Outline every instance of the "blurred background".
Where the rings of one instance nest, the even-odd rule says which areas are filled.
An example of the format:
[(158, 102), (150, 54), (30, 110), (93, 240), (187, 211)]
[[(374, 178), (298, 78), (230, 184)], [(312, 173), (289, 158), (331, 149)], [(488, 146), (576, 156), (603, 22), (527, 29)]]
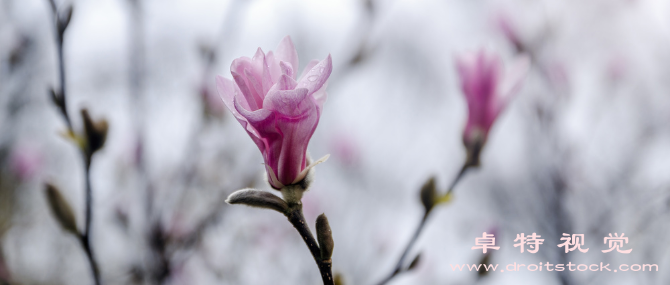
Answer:
[[(320, 284), (319, 274), (313, 260), (294, 228), (279, 213), (223, 203), (229, 193), (246, 186), (272, 191), (264, 181), (260, 151), (221, 102), (214, 85), (215, 74), (230, 78), (229, 66), (234, 58), (253, 55), (257, 47), (273, 51), (284, 36), (291, 35), (303, 67), (310, 60), (332, 55), (334, 68), (328, 84), (329, 98), (308, 150), (314, 158), (330, 153), (332, 158), (316, 168), (316, 180), (303, 201), (306, 218), (312, 226), (317, 215), (327, 213), (334, 236), (333, 272), (341, 274), (347, 284), (374, 284), (390, 272), (422, 216), (418, 189), (432, 175), (443, 192), (466, 159), (461, 136), (468, 112), (453, 59), (459, 54), (483, 48), (499, 54), (507, 64), (522, 52), (531, 56), (532, 66), (520, 92), (492, 127), (479, 169), (470, 170), (454, 190), (454, 201), (435, 210), (411, 254), (423, 253), (419, 267), (394, 279), (391, 284), (666, 284), (670, 281), (669, 227), (670, 191), (670, 2), (661, 0), (444, 0), (440, 1), (368, 0), (228, 0), (55, 0), (59, 13), (71, 5), (74, 11), (63, 42), (68, 106), (75, 131), (84, 128), (78, 110), (86, 106), (93, 118), (105, 118), (110, 123), (106, 145), (94, 157), (91, 170), (93, 198), (92, 241), (104, 284)], [(0, 0), (0, 279), (10, 284), (92, 284), (90, 266), (77, 239), (62, 229), (49, 210), (43, 183), (56, 184), (74, 210), (80, 230), (84, 225), (84, 166), (78, 149), (61, 135), (67, 128), (47, 90), (59, 87), (55, 17), (47, 0)], [(500, 250), (492, 253), (490, 263), (565, 263), (658, 264), (659, 272), (504, 272), (478, 276), (475, 272), (453, 271), (450, 265), (479, 263), (483, 254), (472, 248), (476, 237), (494, 228)], [(521, 253), (513, 245), (517, 234), (536, 232), (546, 240), (537, 254)], [(605, 235), (624, 232), (632, 254), (602, 253)], [(563, 253), (561, 233), (584, 234), (586, 252)]]

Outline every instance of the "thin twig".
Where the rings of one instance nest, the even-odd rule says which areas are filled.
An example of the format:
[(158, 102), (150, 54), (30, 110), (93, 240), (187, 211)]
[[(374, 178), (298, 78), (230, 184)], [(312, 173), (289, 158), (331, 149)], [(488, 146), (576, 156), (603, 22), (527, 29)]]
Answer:
[(409, 242), (405, 248), (392, 273), (389, 275), (382, 281), (378, 284), (385, 284), (395, 277), (397, 275), (403, 272), (403, 268), (402, 267), (409, 252), (412, 247), (417, 240), (425, 225), (430, 212), (425, 213), (420, 223)]
[[(397, 262), (392, 272), (378, 284), (381, 285), (385, 284), (401, 273), (406, 271), (409, 269), (403, 267), (410, 251), (413, 247), (424, 228), (425, 228), (426, 222), (432, 211), (426, 211), (423, 216), (419, 224), (412, 237), (409, 241), (404, 250), (400, 258)], [(445, 195), (443, 196), (449, 196), (453, 191), (455, 187), (464, 175), (470, 166), (469, 164), (465, 163), (459, 172), (450, 185)]]
[(66, 96), (65, 97), (66, 91), (66, 81), (64, 64), (63, 47), (64, 34), (66, 27), (61, 29), (62, 24), (58, 12), (57, 7), (54, 0), (49, 0), (50, 5), (52, 9), (56, 25), (56, 41), (58, 62), (59, 74), (59, 92), (53, 96), (59, 101), (57, 105), (65, 120), (68, 128), (71, 132), (73, 129), (71, 121), (67, 111)]
[[(67, 19), (64, 21), (60, 18), (56, 4), (54, 0), (48, 0), (52, 10), (56, 25), (56, 42), (58, 58), (59, 76), (59, 80), (60, 84), (58, 93), (53, 94), (55, 102), (66, 122), (69, 133), (74, 135), (74, 132), (70, 117), (67, 110), (66, 97), (66, 92), (65, 67), (63, 53), (63, 49), (64, 35), (68, 25), (71, 14), (67, 15)], [(77, 236), (80, 241), (89, 261), (92, 271), (95, 284), (101, 285), (97, 262), (95, 260), (91, 246), (90, 237), (92, 218), (92, 191), (90, 177), (90, 169), (93, 153), (86, 150), (80, 149), (84, 158), (85, 168), (86, 191), (85, 206), (85, 227), (83, 233), (78, 233)], [(67, 13), (72, 13), (71, 10)]]
[(79, 236), (92, 269), (95, 282), (97, 285), (101, 284), (100, 279), (99, 273), (99, 269), (91, 247), (91, 238), (90, 231), (91, 233), (92, 213), (92, 191), (90, 175), (90, 170), (91, 164), (92, 154), (90, 155), (85, 155), (85, 169), (86, 191), (85, 225), (84, 232)]

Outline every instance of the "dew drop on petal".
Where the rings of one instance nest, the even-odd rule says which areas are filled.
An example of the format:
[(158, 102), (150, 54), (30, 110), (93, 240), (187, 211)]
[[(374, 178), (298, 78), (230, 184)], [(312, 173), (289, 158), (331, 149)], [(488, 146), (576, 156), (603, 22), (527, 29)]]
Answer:
[(311, 75), (313, 76), (309, 76), (308, 79), (310, 82), (313, 82), (317, 80), (318, 76), (316, 75)]

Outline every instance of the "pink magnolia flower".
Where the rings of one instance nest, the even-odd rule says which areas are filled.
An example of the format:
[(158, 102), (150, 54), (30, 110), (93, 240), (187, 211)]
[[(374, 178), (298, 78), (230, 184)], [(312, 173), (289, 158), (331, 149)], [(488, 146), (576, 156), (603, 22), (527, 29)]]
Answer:
[(273, 188), (280, 189), (287, 185), (295, 184), (303, 180), (311, 167), (325, 160), (327, 156), (308, 166), (307, 147), (310, 139), (316, 128), (327, 96), (326, 91), (327, 82), (332, 70), (332, 62), (330, 54), (323, 61), (314, 60), (308, 63), (301, 76), (297, 77), (297, 70), (299, 65), (298, 56), (291, 39), (287, 36), (280, 43), (275, 53), (269, 51), (266, 55), (259, 47), (253, 58), (243, 57), (235, 59), (231, 65), (231, 71), (234, 81), (218, 76), (216, 80), (218, 92), (224, 103), (244, 128), (262, 153), (269, 181)]
[(457, 67), (460, 77), (463, 92), (468, 105), (468, 119), (463, 135), (463, 141), (469, 151), (474, 148), (476, 161), (474, 165), (478, 165), (478, 152), (486, 141), (490, 129), (498, 116), (510, 100), (518, 91), (528, 70), (530, 62), (527, 56), (520, 57), (507, 74), (503, 74), (501, 58), (497, 55), (488, 53), (484, 50), (476, 52), (467, 53), (457, 58)]

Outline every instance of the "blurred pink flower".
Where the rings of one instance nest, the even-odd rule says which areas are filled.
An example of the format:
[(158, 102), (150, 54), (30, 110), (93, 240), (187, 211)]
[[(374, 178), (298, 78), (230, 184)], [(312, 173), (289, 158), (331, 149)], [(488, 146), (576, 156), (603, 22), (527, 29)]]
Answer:
[(322, 61), (314, 60), (308, 63), (301, 77), (297, 77), (298, 56), (291, 39), (287, 36), (280, 43), (275, 54), (271, 50), (266, 55), (259, 47), (253, 58), (243, 57), (235, 59), (231, 65), (231, 71), (234, 81), (218, 76), (216, 82), (218, 91), (224, 103), (245, 129), (262, 153), (271, 186), (276, 189), (280, 189), (284, 186), (300, 182), (306, 175), (308, 170), (320, 161), (307, 165), (307, 145), (318, 123), (327, 95), (325, 89), (332, 70), (332, 62), (330, 54)]
[(42, 165), (42, 154), (37, 148), (30, 145), (21, 143), (13, 148), (10, 160), (10, 164), (12, 172), (21, 180), (27, 180), (31, 178), (38, 172)]
[(520, 36), (518, 31), (509, 15), (505, 13), (499, 13), (495, 19), (495, 23), (497, 27), (503, 34), (508, 41), (514, 46), (515, 50), (519, 53), (525, 51), (525, 46)]
[(457, 67), (460, 77), (463, 92), (468, 105), (468, 119), (463, 135), (463, 139), (466, 146), (478, 144), (481, 146), (486, 140), (489, 131), (493, 123), (512, 97), (517, 93), (528, 70), (530, 62), (527, 56), (521, 56), (513, 66), (508, 74), (503, 74), (501, 58), (497, 55), (488, 53), (484, 50), (463, 54), (457, 58)]

